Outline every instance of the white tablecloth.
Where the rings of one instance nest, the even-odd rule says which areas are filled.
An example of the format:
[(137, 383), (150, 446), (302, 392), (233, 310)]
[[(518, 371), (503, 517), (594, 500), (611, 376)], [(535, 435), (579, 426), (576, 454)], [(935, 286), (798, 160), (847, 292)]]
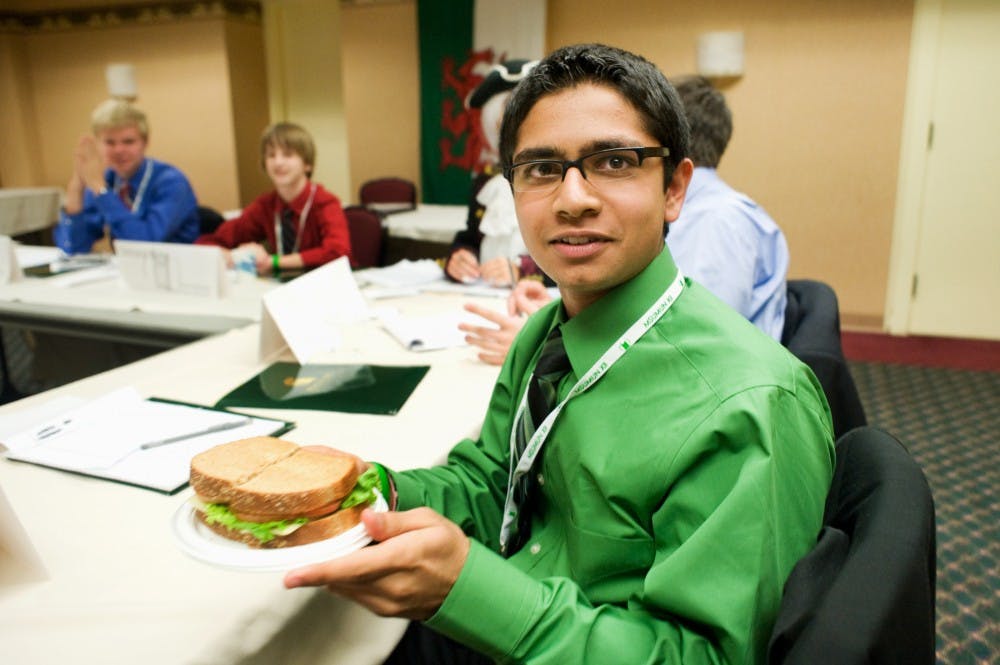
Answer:
[(453, 241), (455, 233), (465, 228), (468, 209), (464, 205), (420, 204), (415, 210), (391, 213), (386, 216), (384, 223), (390, 236), (395, 237), (449, 244)]
[(39, 188), (0, 188), (0, 235), (13, 236), (50, 227), (58, 220), (61, 191), (53, 187), (43, 187)]

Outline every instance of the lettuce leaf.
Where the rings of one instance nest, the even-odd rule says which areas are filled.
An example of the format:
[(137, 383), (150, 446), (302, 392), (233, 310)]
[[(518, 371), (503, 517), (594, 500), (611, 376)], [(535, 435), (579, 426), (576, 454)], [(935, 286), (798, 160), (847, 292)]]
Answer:
[(241, 520), (233, 514), (226, 504), (206, 504), (205, 509), (206, 521), (211, 524), (220, 524), (228, 528), (239, 531), (248, 532), (262, 543), (267, 543), (276, 537), (275, 532), (294, 525), (303, 525), (309, 520), (303, 517), (292, 520), (286, 520), (272, 521), (260, 523)]
[(353, 489), (344, 499), (340, 507), (342, 509), (348, 508), (365, 503), (373, 503), (376, 497), (374, 490), (379, 484), (379, 478), (378, 473), (375, 467), (371, 467), (358, 477), (357, 481)]

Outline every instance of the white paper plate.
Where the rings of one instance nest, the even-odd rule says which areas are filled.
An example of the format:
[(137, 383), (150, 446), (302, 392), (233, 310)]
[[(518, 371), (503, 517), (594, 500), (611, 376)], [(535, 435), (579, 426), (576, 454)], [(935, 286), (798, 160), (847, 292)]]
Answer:
[[(348, 554), (362, 548), (372, 540), (361, 523), (347, 531), (329, 539), (301, 546), (275, 549), (255, 549), (241, 543), (227, 539), (217, 534), (196, 518), (194, 509), (186, 500), (173, 515), (172, 524), (176, 542), (183, 552), (200, 561), (223, 568), (248, 572), (284, 572), (301, 566), (322, 562)], [(377, 512), (388, 511), (388, 505), (379, 493), (374, 508)]]

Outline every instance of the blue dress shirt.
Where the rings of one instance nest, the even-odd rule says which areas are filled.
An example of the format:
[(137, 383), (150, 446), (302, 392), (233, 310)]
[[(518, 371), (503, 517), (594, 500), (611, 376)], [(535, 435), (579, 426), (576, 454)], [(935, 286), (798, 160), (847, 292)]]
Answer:
[(680, 216), (669, 228), (667, 243), (676, 262), (686, 275), (702, 284), (713, 294), (731, 306), (770, 336), (780, 341), (786, 305), (786, 278), (789, 261), (789, 253), (783, 233), (767, 213), (750, 198), (727, 185), (712, 168), (696, 167), (694, 171)]
[[(160, 242), (191, 243), (199, 236), (200, 228), (195, 195), (187, 179), (181, 171), (166, 163), (147, 158), (128, 181), (135, 200), (134, 210), (130, 209), (121, 199), (115, 189), (116, 176), (110, 168), (105, 172), (106, 192), (100, 195), (89, 189), (85, 190), (82, 211), (72, 215), (62, 212), (54, 234), (55, 243), (68, 254), (89, 252), (93, 243), (103, 235), (105, 224), (109, 227), (113, 238)], [(152, 169), (145, 186), (141, 185), (148, 169)]]

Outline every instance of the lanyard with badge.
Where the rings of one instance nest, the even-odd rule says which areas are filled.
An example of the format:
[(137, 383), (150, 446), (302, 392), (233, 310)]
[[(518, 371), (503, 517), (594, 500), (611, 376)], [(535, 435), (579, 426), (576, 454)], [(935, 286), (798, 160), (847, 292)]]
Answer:
[(522, 417), (526, 417), (527, 393), (525, 389), (515, 416), (510, 438), (510, 468), (500, 536), (501, 551), (505, 550), (519, 508), (514, 501), (514, 488), (518, 480), (529, 472), (559, 414), (568, 401), (592, 387), (628, 350), (644, 334), (670, 309), (684, 288), (684, 277), (678, 269), (676, 277), (654, 304), (627, 329), (602, 355), (573, 387), (565, 398), (554, 407), (532, 436), (515, 466), (514, 459), (516, 452), (516, 425)]
[[(295, 241), (292, 250), (287, 254), (293, 254), (299, 251), (303, 226), (311, 208), (317, 188), (316, 183), (310, 183), (310, 193), (299, 217), (296, 228)], [(276, 208), (273, 218), (275, 232), (276, 248), (278, 254), (283, 249), (282, 245), (281, 220)]]
[[(138, 189), (136, 195), (133, 199), (129, 210), (133, 213), (137, 212), (148, 187), (154, 167), (154, 161), (148, 158), (145, 162), (145, 169)], [(120, 191), (122, 186), (126, 181), (122, 180), (116, 173), (114, 187), (116, 192)]]

